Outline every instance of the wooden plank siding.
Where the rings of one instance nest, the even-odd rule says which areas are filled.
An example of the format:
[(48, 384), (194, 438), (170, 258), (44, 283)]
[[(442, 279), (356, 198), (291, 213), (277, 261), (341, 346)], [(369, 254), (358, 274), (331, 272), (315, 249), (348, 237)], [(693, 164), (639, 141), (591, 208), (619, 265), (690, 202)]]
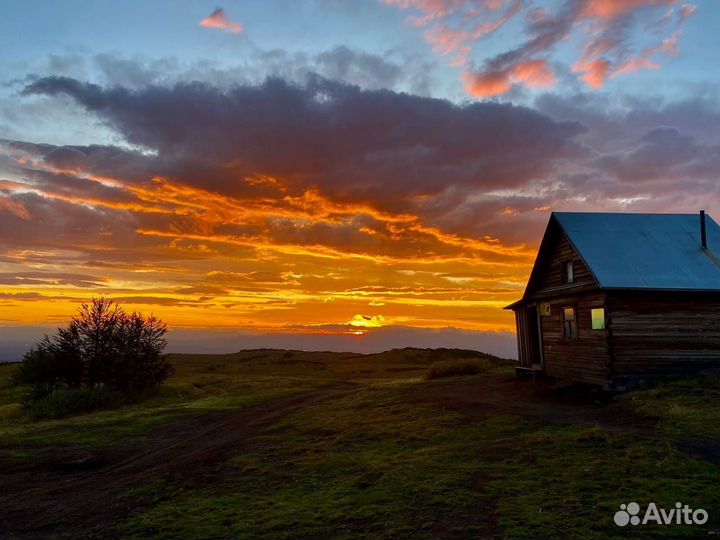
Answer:
[(528, 311), (526, 307), (522, 307), (522, 308), (515, 310), (518, 345), (518, 360), (520, 366), (530, 368), (533, 361), (533, 349), (530, 341), (532, 334), (528, 326)]
[[(605, 307), (605, 295), (599, 291), (548, 299), (545, 303), (550, 303), (550, 316), (545, 316), (541, 308), (541, 325), (543, 340), (543, 353), (546, 373), (552, 376), (603, 385), (609, 383), (609, 344), (606, 330), (592, 330), (591, 309)], [(574, 307), (577, 324), (578, 339), (569, 339), (563, 336), (562, 308)]]
[(607, 301), (613, 354), (613, 376), (691, 372), (711, 365), (720, 365), (720, 299), (715, 295), (708, 296), (689, 293), (667, 292), (651, 294), (610, 293)]
[[(572, 246), (564, 232), (558, 229), (554, 240), (547, 252), (548, 256), (544, 257), (542, 271), (537, 276), (531, 292), (533, 297), (538, 298), (565, 292), (587, 290), (598, 287), (591, 273)], [(574, 276), (573, 283), (563, 283), (563, 274), (562, 263), (566, 261), (573, 261), (573, 272)]]

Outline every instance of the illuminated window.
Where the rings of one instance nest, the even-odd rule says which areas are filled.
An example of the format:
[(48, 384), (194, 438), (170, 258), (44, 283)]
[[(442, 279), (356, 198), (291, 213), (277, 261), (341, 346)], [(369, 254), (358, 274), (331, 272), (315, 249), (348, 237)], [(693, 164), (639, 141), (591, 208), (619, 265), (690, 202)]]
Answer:
[(604, 308), (597, 308), (595, 309), (591, 309), (591, 313), (592, 327), (593, 330), (605, 330), (605, 313)]
[(578, 339), (577, 328), (577, 323), (575, 315), (575, 309), (571, 307), (567, 307), (562, 309), (563, 335), (564, 339), (572, 339), (570, 340)]
[(573, 261), (569, 260), (562, 263), (562, 279), (563, 283), (571, 284), (574, 280), (573, 265)]

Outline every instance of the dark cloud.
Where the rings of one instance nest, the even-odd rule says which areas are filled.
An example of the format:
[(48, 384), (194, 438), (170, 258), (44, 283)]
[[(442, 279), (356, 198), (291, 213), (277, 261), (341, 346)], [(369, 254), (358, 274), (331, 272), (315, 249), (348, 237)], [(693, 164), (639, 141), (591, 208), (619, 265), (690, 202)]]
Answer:
[[(368, 90), (311, 76), (303, 86), (273, 78), (261, 84), (227, 87), (193, 83), (138, 88), (106, 87), (58, 77), (43, 78), (28, 86), (26, 94), (67, 95), (142, 151), (103, 145), (58, 147), (50, 145), (5, 142), (10, 148), (36, 156), (39, 163), (69, 172), (48, 172), (30, 164), (14, 165), (16, 173), (30, 178), (41, 190), (70, 197), (75, 193), (96, 197), (116, 206), (133, 202), (135, 195), (125, 188), (73, 178), (74, 170), (120, 179), (127, 186), (147, 187), (156, 176), (215, 193), (250, 199), (297, 197), (312, 188), (340, 204), (363, 204), (392, 212), (409, 212), (444, 230), (472, 236), (494, 235), (513, 241), (535, 240), (535, 230), (542, 228), (548, 208), (584, 208), (656, 210), (668, 202), (673, 182), (685, 180), (683, 192), (669, 207), (685, 211), (702, 194), (710, 197), (717, 191), (712, 181), (719, 170), (717, 123), (720, 113), (712, 100), (673, 102), (622, 97), (611, 103), (605, 94), (543, 95), (536, 100), (534, 109), (503, 103), (452, 104), (446, 101), (380, 90)], [(142, 214), (101, 210), (113, 234), (113, 245), (138, 246), (132, 230), (151, 229), (193, 235), (263, 236), (267, 241), (342, 248), (349, 246), (361, 253), (408, 255), (430, 249), (421, 236), (398, 245), (396, 234), (371, 215), (348, 216), (344, 221), (298, 225), (295, 217), (266, 220), (229, 220), (210, 229), (198, 223), (195, 214), (155, 202), (170, 214)], [(13, 197), (29, 211), (38, 211), (39, 201), (26, 194)], [(248, 178), (276, 178), (281, 183), (244, 181)], [(161, 245), (160, 239), (142, 238), (143, 246)], [(454, 251), (446, 246), (433, 250), (445, 255)], [(21, 219), (4, 211), (0, 220)], [(76, 230), (98, 230), (91, 224)], [(88, 217), (95, 211), (82, 208)]]
[(139, 224), (138, 217), (129, 212), (91, 206), (80, 201), (76, 203), (51, 198), (33, 193), (20, 193), (12, 195), (12, 200), (22, 204), (29, 216), (28, 220), (11, 212), (0, 212), (0, 241), (6, 249), (17, 249), (30, 248), (35, 250), (52, 249), (80, 249), (89, 257), (102, 257), (106, 260), (134, 260), (138, 257), (144, 257), (143, 250), (150, 251), (158, 243), (154, 240), (136, 236), (135, 231)]
[[(460, 106), (441, 100), (383, 91), (368, 91), (312, 76), (304, 87), (274, 79), (257, 86), (241, 86), (226, 90), (195, 82), (166, 87), (154, 86), (135, 91), (120, 87), (107, 88), (62, 77), (47, 77), (34, 82), (25, 89), (25, 95), (67, 95), (116, 129), (131, 144), (156, 152), (163, 162), (193, 163), (198, 167), (216, 166), (229, 176), (259, 172), (324, 188), (341, 195), (357, 196), (381, 186), (390, 199), (416, 194), (437, 193), (453, 185), (493, 188), (515, 186), (551, 171), (556, 160), (578, 158), (586, 151), (576, 140), (585, 128), (576, 122), (557, 122), (530, 109), (507, 104), (479, 103)], [(212, 186), (230, 191), (234, 182), (226, 177), (223, 186)]]
[[(340, 204), (362, 204), (391, 212), (408, 212), (441, 229), (466, 235), (491, 235), (526, 242), (545, 221), (547, 208), (591, 208), (624, 209), (630, 203), (640, 209), (654, 209), (648, 201), (656, 195), (663, 204), (674, 180), (685, 179), (685, 188), (671, 208), (693, 204), (701, 191), (711, 196), (716, 190), (711, 182), (719, 168), (717, 124), (720, 112), (711, 98), (674, 102), (621, 96), (611, 101), (607, 94), (542, 95), (531, 108), (502, 103), (461, 104), (385, 90), (370, 90), (310, 75), (302, 85), (274, 78), (260, 84), (220, 85), (199, 82), (102, 86), (64, 77), (45, 77), (26, 86), (25, 95), (61, 96), (82, 107), (125, 140), (127, 148), (104, 145), (66, 146), (5, 142), (8, 148), (36, 156), (38, 164), (6, 165), (43, 191), (71, 198), (74, 193), (103, 200), (114, 208), (76, 209), (94, 223), (75, 224), (75, 230), (100, 232), (96, 224), (104, 220), (114, 246), (161, 245), (161, 240), (134, 237), (133, 230), (150, 229), (192, 235), (263, 236), (267, 241), (326, 246), (337, 249), (352, 245), (357, 252), (408, 254), (428, 248), (420, 236), (398, 246), (396, 233), (385, 229), (382, 221), (367, 215), (348, 216), (343, 222), (321, 222), (298, 227), (294, 216), (269, 220), (227, 220), (210, 229), (198, 223), (196, 214), (155, 201), (154, 205), (169, 213), (142, 214), (120, 211), (136, 200), (131, 186), (148, 187), (156, 176), (213, 193), (251, 199), (297, 197), (312, 189)], [(341, 47), (319, 56), (338, 78), (354, 73), (392, 83), (397, 72), (390, 61)], [(19, 222), (23, 215), (62, 204), (33, 199), (31, 194), (15, 194), (3, 204), (14, 212), (0, 212), (0, 220)], [(121, 180), (124, 186), (113, 186), (73, 176), (77, 171)], [(534, 22), (538, 36), (557, 31), (546, 16)], [(284, 51), (264, 52), (280, 63), (291, 60)], [(268, 177), (280, 183), (245, 180)], [(446, 254), (453, 251), (446, 246), (436, 252)]]
[(328, 79), (345, 81), (368, 89), (389, 88), (395, 87), (402, 76), (403, 72), (401, 66), (390, 62), (379, 56), (351, 49), (345, 46), (338, 46), (331, 50), (320, 54), (316, 57), (318, 65), (323, 68), (322, 72)]
[(593, 147), (599, 150), (615, 147), (621, 147), (638, 139), (645, 133), (659, 126), (673, 127), (685, 133), (691, 134), (705, 141), (720, 143), (720, 134), (717, 129), (720, 118), (720, 100), (717, 95), (712, 94), (675, 101), (649, 96), (642, 98), (626, 95), (615, 96), (605, 93), (578, 93), (570, 95), (544, 94), (533, 103), (537, 110), (556, 119), (578, 121), (589, 127), (584, 137)]
[(106, 81), (111, 84), (134, 88), (138, 88), (152, 84), (156, 84), (170, 77), (181, 70), (180, 64), (174, 58), (166, 58), (154, 60), (146, 60), (138, 57), (130, 58), (111, 53), (102, 53), (94, 56), (94, 63)]
[(660, 180), (664, 178), (674, 178), (678, 176), (678, 167), (686, 171), (693, 166), (696, 161), (719, 156), (717, 148), (709, 149), (698, 143), (695, 137), (683, 134), (677, 128), (666, 126), (660, 126), (650, 130), (641, 136), (629, 150), (603, 156), (599, 161), (600, 167), (612, 172), (620, 179), (624, 181)]
[[(211, 58), (185, 63), (171, 57), (153, 59), (136, 56), (130, 57), (115, 53), (102, 53), (84, 61), (95, 68), (97, 81), (110, 86), (120, 86), (131, 89), (138, 89), (151, 85), (171, 86), (177, 83), (196, 80), (225, 89), (240, 85), (256, 85), (268, 78), (278, 78), (301, 84), (313, 73), (329, 79), (370, 89), (382, 88), (428, 96), (436, 83), (434, 76), (436, 62), (401, 49), (391, 49), (381, 54), (371, 53), (343, 45), (313, 55), (302, 52), (293, 52), (283, 49), (261, 49), (249, 43), (242, 46), (243, 54), (235, 65), (221, 64)], [(87, 78), (86, 74), (68, 73), (42, 66), (39, 71), (45, 75), (71, 76), (80, 79)]]
[(49, 54), (47, 60), (47, 72), (57, 75), (74, 76), (85, 76), (87, 72), (86, 60), (82, 55), (71, 53), (66, 54)]

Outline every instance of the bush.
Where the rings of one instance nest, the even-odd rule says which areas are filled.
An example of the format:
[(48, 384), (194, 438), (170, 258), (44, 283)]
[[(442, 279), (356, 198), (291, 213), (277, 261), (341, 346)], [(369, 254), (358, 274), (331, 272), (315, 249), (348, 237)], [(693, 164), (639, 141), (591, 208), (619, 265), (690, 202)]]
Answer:
[(47, 349), (40, 347), (36, 349), (32, 349), (24, 355), (22, 362), (11, 376), (11, 383), (15, 385), (31, 385), (32, 390), (31, 399), (39, 399), (49, 394), (59, 387), (61, 383), (54, 365), (52, 356)]
[(485, 359), (458, 359), (456, 360), (443, 360), (435, 362), (431, 364), (425, 376), (427, 380), (456, 376), (462, 376), (476, 374), (485, 372), (492, 367), (491, 363)]
[(52, 410), (85, 410), (94, 403), (98, 404), (103, 400), (92, 392), (74, 392), (78, 390), (98, 391), (105, 390), (128, 396), (158, 385), (173, 373), (173, 367), (162, 353), (167, 344), (164, 337), (168, 327), (154, 316), (146, 317), (138, 313), (127, 314), (118, 304), (108, 299), (100, 298), (82, 306), (66, 328), (60, 328), (55, 336), (46, 338), (24, 356), (24, 360), (12, 377), (14, 384), (29, 384), (32, 390), (28, 402)]
[(31, 418), (36, 419), (53, 419), (96, 410), (116, 407), (124, 403), (127, 399), (123, 394), (117, 391), (106, 389), (74, 388), (76, 389), (59, 389), (41, 398), (32, 400), (26, 403), (25, 408)]

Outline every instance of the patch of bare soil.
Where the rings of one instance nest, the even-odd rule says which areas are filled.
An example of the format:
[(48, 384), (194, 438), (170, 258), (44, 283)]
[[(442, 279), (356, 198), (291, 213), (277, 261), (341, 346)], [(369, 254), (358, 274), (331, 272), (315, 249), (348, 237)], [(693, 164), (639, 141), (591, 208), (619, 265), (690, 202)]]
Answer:
[(123, 496), (127, 491), (157, 479), (190, 476), (199, 478), (212, 472), (219, 463), (241, 452), (250, 437), (262, 432), (276, 422), (305, 407), (343, 396), (356, 390), (356, 384), (338, 383), (324, 388), (294, 395), (250, 408), (187, 417), (158, 427), (147, 436), (109, 449), (80, 454), (67, 448), (46, 461), (23, 464), (0, 462), (0, 536), (3, 540), (28, 539), (102, 538), (101, 531), (129, 516), (140, 503)]
[(484, 418), (497, 415), (516, 415), (536, 421), (541, 424), (564, 425), (599, 426), (610, 431), (628, 432), (638, 436), (653, 436), (656, 419), (633, 415), (622, 402), (615, 399), (616, 395), (589, 387), (576, 385), (557, 388), (555, 380), (544, 378), (534, 380), (507, 376), (503, 377), (477, 377), (462, 381), (445, 381), (433, 384), (419, 384), (408, 388), (406, 398), (411, 401), (428, 402), (469, 417)]

